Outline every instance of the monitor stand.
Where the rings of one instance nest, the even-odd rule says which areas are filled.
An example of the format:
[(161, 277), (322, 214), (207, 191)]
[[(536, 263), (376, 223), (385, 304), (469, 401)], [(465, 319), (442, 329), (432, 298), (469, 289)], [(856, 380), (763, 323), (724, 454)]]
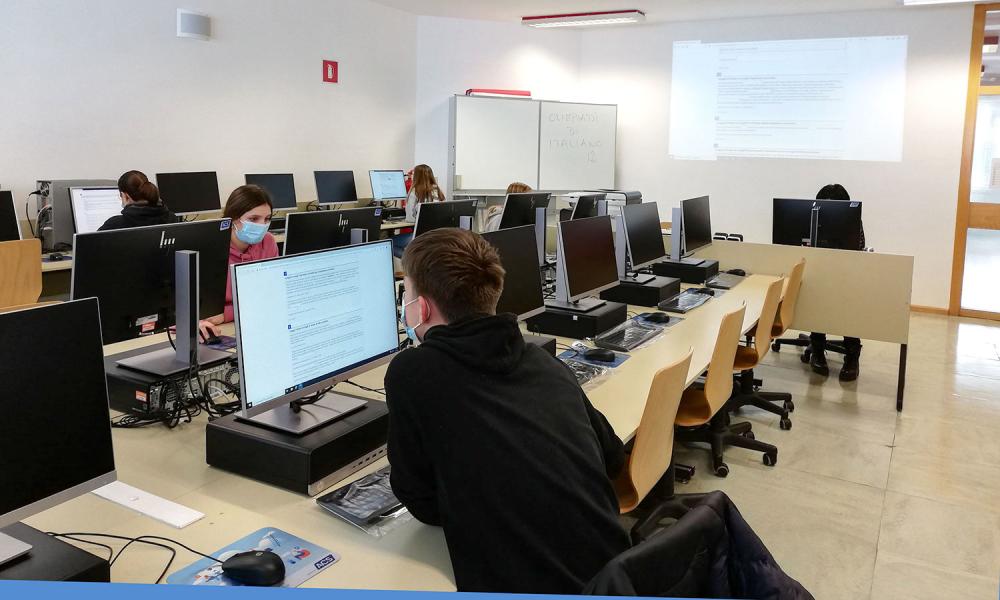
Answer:
[(32, 548), (32, 546), (6, 534), (0, 533), (0, 565), (7, 563), (27, 554)]
[(569, 302), (551, 299), (545, 301), (546, 308), (555, 308), (568, 311), (582, 313), (587, 313), (592, 311), (605, 305), (606, 301), (596, 298), (591, 297)]
[(655, 276), (642, 273), (634, 273), (619, 279), (619, 283), (629, 284), (644, 285), (654, 281), (655, 280)]
[(166, 348), (120, 360), (117, 364), (121, 367), (163, 377), (167, 377), (186, 372), (194, 365), (198, 367), (222, 361), (232, 357), (230, 353), (204, 347), (199, 348), (198, 339), (199, 276), (198, 253), (193, 251), (176, 251), (175, 256), (175, 281), (176, 349)]
[(257, 415), (248, 417), (238, 416), (239, 420), (260, 426), (290, 433), (294, 435), (303, 435), (364, 408), (368, 404), (365, 400), (355, 397), (328, 392), (323, 398), (313, 403), (301, 404), (297, 413), (290, 404), (279, 406)]

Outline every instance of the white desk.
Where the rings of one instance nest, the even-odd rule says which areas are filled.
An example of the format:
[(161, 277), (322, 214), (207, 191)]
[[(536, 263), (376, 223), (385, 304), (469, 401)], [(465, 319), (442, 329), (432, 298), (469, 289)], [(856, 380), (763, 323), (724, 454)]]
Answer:
[[(211, 552), (261, 527), (277, 527), (326, 547), (340, 555), (342, 561), (307, 582), (307, 587), (428, 590), (455, 590), (454, 578), (442, 530), (411, 521), (378, 540), (335, 518), (316, 506), (315, 500), (206, 466), (205, 460), (205, 416), (170, 431), (159, 425), (145, 429), (113, 430), (116, 460), (120, 480), (206, 513), (206, 518), (179, 531), (88, 494), (28, 519), (26, 523), (43, 531), (108, 533), (132, 536), (147, 534), (173, 538), (203, 552)], [(754, 275), (732, 290), (689, 313), (654, 345), (635, 352), (615, 373), (588, 394), (622, 438), (631, 437), (638, 426), (653, 372), (694, 346), (695, 351), (687, 381), (693, 381), (709, 363), (722, 314), (747, 301), (746, 331), (756, 322), (766, 287), (774, 278)], [(168, 555), (165, 550), (133, 544), (113, 569), (114, 581), (151, 582), (160, 572)], [(106, 347), (108, 355), (163, 340), (163, 335)], [(355, 378), (358, 383), (381, 388), (384, 367)], [(171, 573), (198, 559), (180, 550)], [(353, 478), (385, 465), (384, 458)], [(346, 387), (351, 393), (366, 394), (356, 388)], [(98, 548), (80, 546), (99, 553)]]

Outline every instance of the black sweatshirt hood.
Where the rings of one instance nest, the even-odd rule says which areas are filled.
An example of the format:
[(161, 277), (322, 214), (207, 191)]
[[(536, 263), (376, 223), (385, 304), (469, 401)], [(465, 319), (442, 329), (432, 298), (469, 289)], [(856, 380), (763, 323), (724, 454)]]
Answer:
[(478, 315), (447, 325), (436, 326), (427, 331), (425, 338), (420, 348), (433, 349), (444, 353), (461, 363), (473, 369), (499, 373), (511, 372), (520, 362), (524, 352), (525, 344), (515, 316), (511, 314), (500, 315)]
[(171, 216), (169, 211), (164, 205), (151, 206), (132, 203), (124, 207), (122, 211), (122, 215), (127, 221), (130, 226), (141, 226), (161, 224), (168, 221), (166, 219)]

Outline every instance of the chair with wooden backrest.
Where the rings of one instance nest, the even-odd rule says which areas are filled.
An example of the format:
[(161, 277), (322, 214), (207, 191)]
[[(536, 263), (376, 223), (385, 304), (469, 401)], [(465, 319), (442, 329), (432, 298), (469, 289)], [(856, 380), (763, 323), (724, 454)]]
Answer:
[(34, 303), (38, 301), (42, 290), (41, 254), (40, 240), (36, 239), (0, 242), (0, 307), (14, 306)]
[(808, 340), (804, 345), (801, 339), (783, 339), (779, 337), (785, 334), (793, 321), (806, 263), (805, 259), (802, 259), (794, 265), (790, 274), (787, 278), (787, 283), (772, 329), (772, 351), (780, 351), (780, 345), (788, 345), (803, 346), (808, 345)]
[(724, 410), (733, 390), (733, 371), (746, 309), (745, 305), (725, 315), (722, 320), (713, 354), (703, 386), (696, 384), (685, 390), (675, 421), (678, 440), (686, 442), (705, 442), (711, 445), (714, 472), (717, 476), (725, 477), (729, 470), (723, 459), (723, 451), (726, 444), (763, 452), (765, 465), (775, 465), (777, 458), (777, 447), (752, 439), (751, 423), (730, 424), (728, 411)]
[(776, 401), (791, 401), (791, 394), (770, 394), (767, 398), (756, 389), (760, 386), (755, 383), (753, 369), (760, 364), (770, 349), (774, 322), (777, 316), (780, 299), (785, 280), (783, 278), (773, 282), (766, 291), (760, 317), (753, 333), (747, 336), (747, 345), (738, 347), (733, 371), (738, 373), (738, 388), (728, 402), (727, 410), (734, 411), (744, 406), (751, 405), (779, 416), (781, 429), (786, 430), (791, 428), (788, 409), (772, 403)]
[(637, 543), (645, 537), (649, 527), (654, 526), (669, 512), (669, 505), (673, 495), (673, 479), (672, 457), (674, 438), (674, 423), (685, 385), (692, 354), (690, 349), (681, 359), (657, 371), (653, 377), (640, 423), (635, 435), (633, 446), (626, 465), (614, 483), (622, 514), (632, 512), (647, 498), (655, 502), (654, 507), (645, 502), (644, 509), (651, 509), (632, 529), (633, 543)]

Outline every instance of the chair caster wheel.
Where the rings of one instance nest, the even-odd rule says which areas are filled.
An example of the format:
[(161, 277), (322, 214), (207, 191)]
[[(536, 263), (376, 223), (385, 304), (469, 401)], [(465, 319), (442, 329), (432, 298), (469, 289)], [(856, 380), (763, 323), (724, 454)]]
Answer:
[(800, 359), (802, 363), (809, 363), (811, 358), (811, 353), (808, 349), (800, 355)]
[(792, 423), (790, 419), (786, 417), (787, 418), (782, 418), (779, 422), (779, 426), (781, 430), (790, 430), (792, 426)]
[(783, 408), (789, 412), (794, 412), (795, 409), (795, 405), (793, 401), (789, 400), (783, 403)]
[(756, 440), (755, 435), (753, 431), (748, 431), (742, 434), (741, 434), (744, 438), (752, 440)]
[(772, 343), (771, 348), (773, 352), (780, 352), (781, 346), (781, 345), (776, 342)]
[(766, 466), (775, 466), (777, 462), (777, 457), (776, 453), (772, 455), (768, 453), (763, 455), (763, 464)]
[(727, 477), (729, 470), (728, 465), (721, 463), (713, 469), (716, 476), (723, 478)]

